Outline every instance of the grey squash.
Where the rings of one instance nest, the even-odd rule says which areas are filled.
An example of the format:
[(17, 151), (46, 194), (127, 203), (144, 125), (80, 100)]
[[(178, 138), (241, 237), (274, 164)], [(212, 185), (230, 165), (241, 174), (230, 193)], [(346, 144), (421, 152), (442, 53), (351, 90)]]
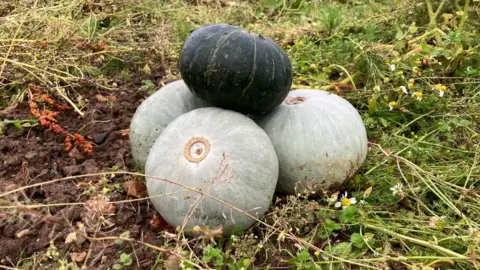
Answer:
[(137, 109), (131, 121), (129, 133), (129, 139), (133, 160), (139, 167), (143, 169), (150, 149), (156, 139), (162, 132), (168, 124), (181, 115), (197, 108), (205, 107), (206, 103), (192, 94), (186, 85), (183, 80), (177, 80), (167, 84), (143, 101)]
[(258, 218), (262, 217), (268, 209), (273, 197), (278, 180), (279, 168), (276, 152), (268, 136), (253, 120), (238, 112), (214, 107), (196, 109), (180, 116), (167, 126), (152, 147), (148, 156), (145, 168), (147, 191), (155, 208), (172, 227), (182, 226), (185, 222), (184, 232), (189, 235), (194, 226), (208, 226), (211, 230), (222, 226), (224, 234), (230, 234), (237, 230), (242, 231), (247, 229), (255, 223), (254, 219), (221, 203), (194, 191), (190, 191), (180, 186), (150, 177), (150, 176), (168, 179), (199, 190), (240, 209)]
[(270, 114), (256, 118), (257, 124), (262, 127), (269, 136), (274, 146), (279, 159), (280, 173), (277, 189), (280, 193), (293, 194), (304, 191), (308, 188), (316, 194), (322, 190), (338, 191), (346, 181), (352, 177), (364, 163), (367, 155), (368, 145), (366, 129), (359, 113), (346, 99), (332, 93), (317, 89), (298, 89), (290, 92), (284, 102)]

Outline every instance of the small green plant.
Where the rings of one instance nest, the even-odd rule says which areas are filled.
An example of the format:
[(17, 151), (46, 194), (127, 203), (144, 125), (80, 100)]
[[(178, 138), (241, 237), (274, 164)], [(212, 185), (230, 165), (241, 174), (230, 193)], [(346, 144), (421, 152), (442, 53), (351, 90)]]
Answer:
[(2, 129), (3, 128), (8, 125), (12, 125), (16, 127), (17, 129), (22, 130), (25, 128), (33, 127), (37, 125), (38, 123), (39, 122), (35, 119), (31, 120), (13, 120), (5, 119), (1, 122), (0, 123), (0, 135), (3, 134)]
[(321, 8), (318, 9), (317, 17), (320, 24), (320, 29), (326, 32), (326, 36), (329, 37), (333, 35), (338, 32), (343, 22), (343, 13), (340, 5), (335, 5), (331, 4), (329, 5), (325, 5)]
[(142, 80), (142, 84), (140, 88), (141, 90), (146, 91), (148, 95), (150, 95), (154, 93), (155, 85), (151, 80)]
[(224, 266), (224, 257), (223, 252), (221, 249), (215, 248), (210, 245), (209, 245), (204, 248), (202, 260), (203, 261), (207, 263), (213, 262), (213, 266), (217, 267), (221, 267)]
[(308, 249), (304, 249), (298, 252), (297, 253), (295, 257), (294, 257), (290, 260), (290, 264), (296, 267), (296, 269), (307, 270), (319, 269), (320, 266), (314, 262), (317, 260), (313, 258), (309, 252)]
[(116, 270), (121, 269), (122, 269), (126, 266), (128, 266), (132, 264), (132, 259), (130, 255), (125, 253), (121, 253), (120, 256), (120, 263), (114, 264), (112, 268)]
[[(125, 238), (129, 239), (130, 237), (130, 231), (126, 231), (124, 232), (119, 235), (121, 238)], [(115, 239), (115, 244), (119, 245), (123, 245), (124, 244), (124, 240), (122, 239), (117, 239), (116, 241)]]

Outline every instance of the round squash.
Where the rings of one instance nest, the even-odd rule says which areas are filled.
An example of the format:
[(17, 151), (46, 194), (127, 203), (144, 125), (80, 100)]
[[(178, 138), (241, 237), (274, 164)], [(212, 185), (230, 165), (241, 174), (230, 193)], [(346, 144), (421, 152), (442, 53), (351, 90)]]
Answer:
[(316, 193), (322, 190), (334, 191), (339, 189), (349, 179), (356, 173), (366, 159), (368, 143), (366, 130), (363, 122), (357, 110), (345, 99), (337, 95), (321, 90), (298, 89), (290, 92), (286, 99), (278, 108), (268, 115), (257, 118), (257, 124), (263, 128), (269, 136), (275, 148), (279, 160), (280, 174), (277, 189), (281, 193), (292, 194), (308, 189)]
[(129, 136), (129, 140), (133, 159), (136, 164), (142, 168), (144, 167), (149, 151), (156, 139), (168, 124), (179, 116), (192, 110), (206, 106), (205, 102), (192, 94), (182, 80), (177, 80), (166, 85), (144, 100), (137, 109), (130, 123)]
[(232, 110), (245, 114), (260, 115), (270, 112), (284, 100), (289, 91), (292, 84), (292, 66), (290, 60), (284, 50), (272, 40), (263, 36), (250, 33), (241, 27), (224, 24), (210, 24), (195, 30), (188, 36), (183, 45), (180, 54), (179, 69), (182, 77), (189, 88), (194, 94), (216, 107)]
[(206, 226), (212, 229), (222, 226), (224, 233), (229, 234), (237, 230), (245, 230), (255, 223), (255, 220), (238, 211), (208, 197), (175, 184), (153, 178), (149, 176), (167, 179), (199, 190), (238, 208), (260, 219), (267, 210), (273, 197), (278, 179), (278, 158), (269, 137), (253, 120), (240, 113), (215, 107), (196, 109), (179, 117), (167, 126), (151, 148), (145, 167), (147, 191), (155, 208), (172, 227), (182, 226), (188, 220), (184, 229), (187, 234), (195, 225)]

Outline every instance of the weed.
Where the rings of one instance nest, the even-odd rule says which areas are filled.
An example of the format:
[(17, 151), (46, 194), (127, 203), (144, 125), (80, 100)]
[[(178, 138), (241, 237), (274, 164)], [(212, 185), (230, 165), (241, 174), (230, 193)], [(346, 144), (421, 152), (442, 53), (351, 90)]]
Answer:
[(121, 253), (120, 256), (120, 263), (114, 264), (112, 268), (115, 269), (125, 269), (123, 268), (132, 264), (132, 260), (131, 256), (125, 253)]

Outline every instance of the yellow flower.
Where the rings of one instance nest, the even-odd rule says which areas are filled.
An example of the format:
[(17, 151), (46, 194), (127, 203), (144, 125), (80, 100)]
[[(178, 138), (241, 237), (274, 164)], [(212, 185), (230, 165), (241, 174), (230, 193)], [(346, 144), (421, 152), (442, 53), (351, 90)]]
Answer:
[(343, 210), (344, 209), (348, 207), (353, 204), (356, 204), (357, 202), (355, 197), (349, 198), (347, 198), (347, 192), (345, 192), (344, 196), (343, 194), (341, 200), (335, 204), (335, 207), (340, 208), (341, 206)]
[(412, 95), (412, 97), (413, 97), (417, 98), (415, 99), (419, 101), (422, 100), (423, 94), (424, 93), (418, 92), (414, 92)]
[(299, 41), (296, 45), (300, 47), (303, 47), (303, 45), (302, 41)]
[(343, 207), (347, 207), (351, 205), (350, 199), (346, 198), (342, 198), (341, 200), (341, 204)]
[(444, 85), (440, 84), (436, 84), (434, 87), (435, 90), (440, 91), (446, 91), (447, 89), (448, 88)]
[(441, 98), (444, 94), (444, 92), (448, 90), (446, 86), (441, 84), (436, 84), (435, 86), (434, 84), (433, 90), (439, 91), (439, 95)]
[(391, 80), (390, 79), (389, 77), (385, 77), (384, 80), (385, 83), (387, 83)]
[(405, 73), (402, 71), (398, 71), (397, 74), (399, 76), (401, 76)]
[(410, 79), (408, 83), (408, 86), (410, 89), (414, 87), (414, 79)]
[(389, 105), (390, 110), (394, 110), (392, 109), (394, 108), (398, 105), (397, 102), (393, 101), (392, 100), (389, 104)]

